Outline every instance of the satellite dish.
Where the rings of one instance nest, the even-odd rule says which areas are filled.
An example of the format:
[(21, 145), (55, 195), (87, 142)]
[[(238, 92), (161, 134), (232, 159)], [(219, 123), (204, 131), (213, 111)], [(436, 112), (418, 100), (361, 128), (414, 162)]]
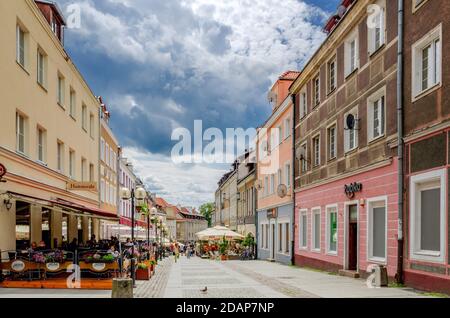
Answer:
[(342, 18), (345, 14), (347, 10), (347, 9), (344, 5), (340, 5), (338, 8), (337, 15), (340, 17), (338, 18)]
[(282, 198), (286, 197), (287, 193), (287, 186), (284, 184), (280, 184), (277, 189), (277, 193), (280, 198)]
[(356, 119), (354, 115), (352, 114), (348, 114), (346, 118), (346, 123), (348, 131), (349, 130), (354, 130), (356, 126)]

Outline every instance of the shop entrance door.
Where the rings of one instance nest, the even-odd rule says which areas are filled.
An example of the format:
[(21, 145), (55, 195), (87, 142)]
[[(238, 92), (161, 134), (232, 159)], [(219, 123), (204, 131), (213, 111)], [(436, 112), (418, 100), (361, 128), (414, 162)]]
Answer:
[(348, 215), (349, 219), (348, 230), (348, 270), (357, 270), (358, 256), (358, 250), (357, 246), (358, 238), (358, 209), (357, 205), (350, 205), (348, 208)]

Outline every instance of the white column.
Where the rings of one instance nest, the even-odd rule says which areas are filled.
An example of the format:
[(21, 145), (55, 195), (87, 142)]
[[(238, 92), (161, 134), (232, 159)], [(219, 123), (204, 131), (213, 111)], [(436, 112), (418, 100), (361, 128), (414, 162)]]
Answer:
[[(0, 203), (0, 251), (16, 250), (16, 233), (15, 229), (16, 221), (16, 217), (15, 213), (16, 209), (16, 204), (15, 200), (11, 200), (12, 205), (10, 210), (7, 209), (2, 200)], [(7, 258), (9, 255), (2, 253), (2, 258)]]
[(42, 207), (37, 205), (31, 205), (30, 208), (30, 212), (31, 218), (30, 216), (31, 238), (31, 242), (34, 242), (39, 243), (42, 239)]
[(51, 242), (52, 248), (56, 248), (58, 246), (54, 246), (54, 242), (56, 238), (57, 244), (60, 245), (62, 244), (62, 212), (61, 210), (53, 209), (51, 212), (51, 222), (50, 226), (51, 232), (51, 238), (52, 238)]

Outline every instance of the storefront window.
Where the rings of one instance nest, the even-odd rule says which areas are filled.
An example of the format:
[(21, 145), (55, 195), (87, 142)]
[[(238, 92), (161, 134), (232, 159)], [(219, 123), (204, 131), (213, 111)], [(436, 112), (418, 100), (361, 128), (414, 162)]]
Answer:
[(30, 229), (30, 206), (28, 203), (17, 201), (16, 204), (16, 250), (22, 250), (27, 249), (30, 245), (31, 230)]
[(328, 252), (331, 253), (336, 253), (337, 251), (337, 209), (336, 207), (332, 207), (328, 209)]
[(386, 203), (383, 199), (383, 201), (369, 202), (369, 258), (374, 260), (385, 261), (386, 257), (386, 231), (387, 233), (386, 224)]

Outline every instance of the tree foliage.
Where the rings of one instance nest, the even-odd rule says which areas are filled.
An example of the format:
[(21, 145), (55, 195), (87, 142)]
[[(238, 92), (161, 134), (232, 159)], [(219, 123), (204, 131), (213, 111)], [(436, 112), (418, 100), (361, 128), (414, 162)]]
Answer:
[(204, 216), (207, 220), (208, 222), (208, 226), (211, 227), (212, 215), (214, 211), (214, 203), (206, 203), (201, 206), (200, 207), (200, 214)]

